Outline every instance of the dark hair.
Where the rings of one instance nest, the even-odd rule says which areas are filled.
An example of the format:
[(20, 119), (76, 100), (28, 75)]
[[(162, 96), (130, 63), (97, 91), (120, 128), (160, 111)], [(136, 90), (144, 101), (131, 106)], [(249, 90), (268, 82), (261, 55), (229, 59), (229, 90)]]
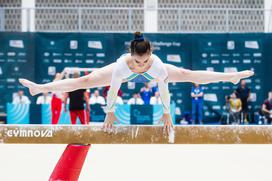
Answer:
[(134, 35), (134, 40), (131, 41), (130, 47), (130, 51), (132, 55), (135, 54), (140, 55), (140, 56), (151, 51), (151, 46), (149, 41), (144, 38), (143, 34), (140, 33), (142, 32), (135, 32)]

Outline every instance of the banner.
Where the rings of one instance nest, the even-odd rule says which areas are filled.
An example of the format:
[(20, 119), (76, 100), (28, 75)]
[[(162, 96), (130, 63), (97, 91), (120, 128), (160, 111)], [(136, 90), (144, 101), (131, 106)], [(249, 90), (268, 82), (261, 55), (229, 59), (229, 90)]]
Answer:
[[(23, 77), (30, 80), (34, 80), (35, 71), (33, 67), (34, 67), (34, 55), (35, 51), (34, 40), (34, 33), (17, 33), (1, 32), (0, 35), (0, 95), (0, 112), (6, 112), (6, 103), (11, 102), (16, 92), (20, 89), (27, 90), (18, 83), (18, 78)], [(25, 91), (26, 95), (27, 93), (29, 91)]]

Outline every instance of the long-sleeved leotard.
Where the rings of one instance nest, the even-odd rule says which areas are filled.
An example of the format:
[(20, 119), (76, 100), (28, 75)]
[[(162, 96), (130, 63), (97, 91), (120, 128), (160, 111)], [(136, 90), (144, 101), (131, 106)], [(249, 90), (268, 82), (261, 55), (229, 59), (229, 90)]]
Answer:
[(131, 81), (136, 82), (143, 82), (154, 81), (158, 82), (158, 86), (163, 106), (164, 113), (170, 113), (170, 96), (168, 88), (168, 74), (166, 69), (163, 63), (160, 59), (160, 58), (153, 54), (152, 53), (151, 57), (153, 60), (151, 67), (145, 72), (141, 74), (135, 73), (130, 70), (126, 62), (125, 57), (126, 53), (118, 59), (114, 71), (113, 69), (112, 77), (110, 85), (110, 87), (107, 98), (107, 103), (106, 112), (114, 112), (116, 97), (117, 99), (117, 94), (120, 87), (123, 82)]

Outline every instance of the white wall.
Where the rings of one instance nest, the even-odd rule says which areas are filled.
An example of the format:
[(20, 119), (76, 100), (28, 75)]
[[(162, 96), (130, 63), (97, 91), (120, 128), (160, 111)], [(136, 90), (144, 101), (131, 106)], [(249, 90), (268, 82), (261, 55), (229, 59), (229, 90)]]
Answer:
[[(259, 181), (271, 181), (272, 145), (93, 145), (88, 155), (79, 181), (107, 181), (111, 180), (126, 181), (137, 181), (141, 180), (150, 181), (207, 181)], [(58, 160), (60, 155), (66, 146), (64, 145), (8, 145), (0, 144), (0, 180), (7, 181), (27, 180), (28, 181), (47, 181), (55, 164)]]

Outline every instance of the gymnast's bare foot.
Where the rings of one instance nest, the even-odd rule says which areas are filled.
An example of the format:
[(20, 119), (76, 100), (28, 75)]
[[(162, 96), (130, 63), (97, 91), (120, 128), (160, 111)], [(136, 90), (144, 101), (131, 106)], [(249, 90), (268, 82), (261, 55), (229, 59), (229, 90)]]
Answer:
[(36, 94), (42, 93), (42, 92), (39, 87), (39, 85), (26, 79), (19, 79), (19, 82), (24, 86), (28, 88), (29, 88), (30, 94), (33, 96), (38, 95)]
[(234, 85), (235, 84), (239, 83), (241, 79), (247, 78), (253, 76), (254, 74), (254, 72), (250, 70), (244, 70), (246, 71), (242, 71), (234, 73), (234, 76), (230, 79), (230, 83), (231, 81)]

